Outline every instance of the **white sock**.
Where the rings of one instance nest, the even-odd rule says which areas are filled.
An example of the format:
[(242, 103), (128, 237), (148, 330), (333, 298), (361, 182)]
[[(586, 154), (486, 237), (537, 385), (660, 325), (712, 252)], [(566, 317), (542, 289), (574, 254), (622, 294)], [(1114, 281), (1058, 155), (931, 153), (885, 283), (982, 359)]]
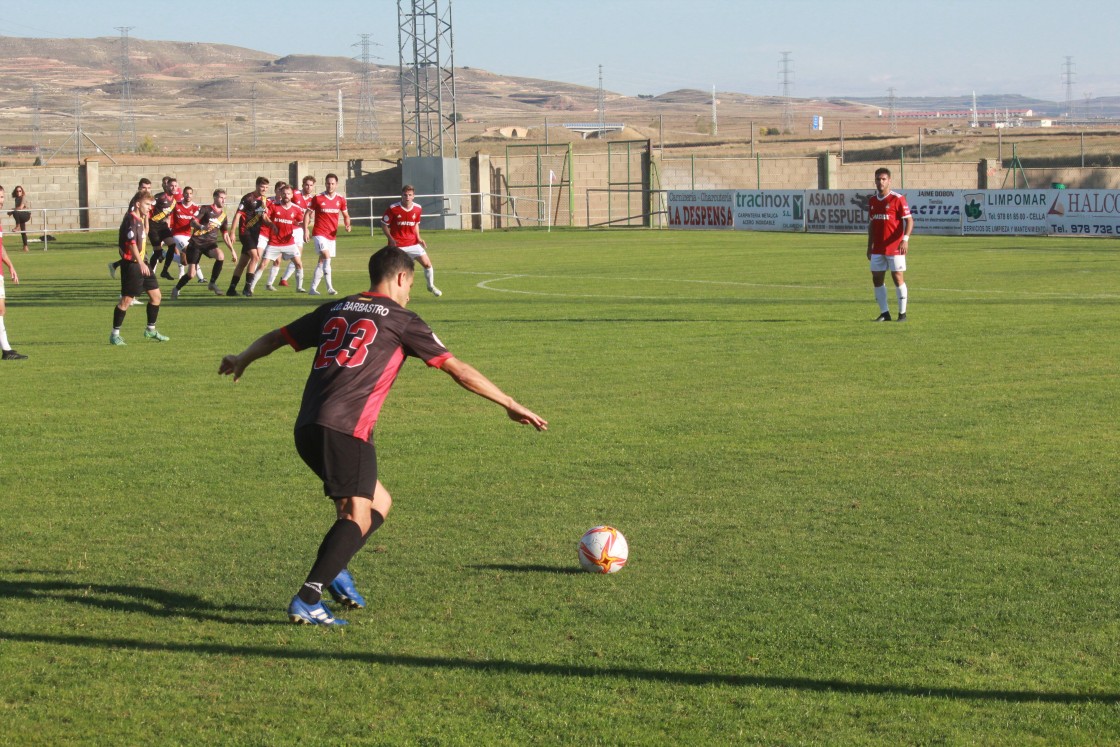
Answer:
[(273, 286), (278, 275), (279, 274), (280, 268), (278, 264), (277, 264), (270, 268), (269, 275), (268, 285)]
[(301, 289), (304, 287), (304, 270), (301, 268), (297, 269), (295, 274), (296, 278), (297, 287)]
[(251, 291), (255, 291), (257, 284), (263, 273), (263, 269), (257, 269), (253, 275), (249, 287)]
[(896, 288), (898, 302), (899, 314), (905, 314), (907, 307), (907, 287), (905, 282)]
[(316, 266), (314, 270), (311, 285), (311, 290), (316, 290), (323, 278), (323, 265), (320, 261)]
[(429, 291), (434, 288), (434, 267), (424, 267), (424, 273), (426, 280)]
[(11, 349), (7, 336), (4, 318), (0, 315), (0, 349), (6, 351)]
[(332, 277), (331, 258), (327, 257), (323, 264), (323, 273), (328, 290), (332, 290), (334, 286), (333, 287)]
[(286, 269), (282, 279), (286, 281), (296, 272), (296, 267), (294, 261), (290, 261)]
[(887, 290), (885, 285), (874, 287), (875, 298), (882, 313), (886, 313), (889, 309), (887, 299)]
[(183, 277), (187, 270), (187, 269), (184, 265), (180, 264), (179, 269), (179, 274), (178, 272), (179, 279)]

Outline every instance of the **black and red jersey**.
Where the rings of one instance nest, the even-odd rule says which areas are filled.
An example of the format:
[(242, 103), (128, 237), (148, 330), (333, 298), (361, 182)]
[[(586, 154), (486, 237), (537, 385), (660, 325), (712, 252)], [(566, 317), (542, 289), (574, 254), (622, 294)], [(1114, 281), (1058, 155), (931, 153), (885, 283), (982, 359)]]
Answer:
[(200, 248), (211, 248), (217, 245), (219, 237), (228, 230), (228, 221), (225, 216), (223, 209), (215, 205), (206, 205), (199, 209), (194, 221), (203, 227), (201, 229), (193, 228), (190, 243), (194, 246)]
[(149, 218), (150, 223), (166, 225), (169, 217), (177, 204), (177, 200), (174, 193), (161, 192), (155, 195)]
[(144, 243), (146, 239), (146, 225), (144, 219), (139, 217), (136, 213), (130, 211), (125, 214), (119, 229), (118, 240), (119, 255), (126, 261), (141, 261), (144, 256)]
[(236, 211), (240, 214), (239, 233), (243, 242), (255, 244), (260, 234), (260, 230), (262, 225), (261, 220), (265, 206), (265, 201), (257, 192), (253, 191), (243, 196)]
[(295, 351), (314, 347), (315, 357), (304, 391), (296, 428), (316, 424), (369, 441), (380, 410), (406, 356), (416, 357), (433, 367), (440, 367), (451, 355), (427, 324), (417, 315), (385, 296), (365, 292), (325, 304), (281, 329), (282, 335)]

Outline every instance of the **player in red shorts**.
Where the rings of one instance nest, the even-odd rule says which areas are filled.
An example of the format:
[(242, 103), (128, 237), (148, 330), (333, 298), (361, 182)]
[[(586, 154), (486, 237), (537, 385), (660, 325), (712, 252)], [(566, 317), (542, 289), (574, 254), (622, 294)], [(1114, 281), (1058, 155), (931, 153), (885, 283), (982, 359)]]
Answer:
[(434, 268), (426, 252), (427, 246), (425, 241), (419, 236), (422, 207), (414, 202), (415, 191), (411, 185), (405, 185), (402, 189), (402, 199), (392, 204), (386, 211), (382, 218), (382, 229), (390, 246), (398, 246), (423, 266), (428, 291), (438, 298), (442, 293), (434, 284)]
[(311, 199), (304, 220), (305, 233), (310, 230), (313, 221), (314, 227), (311, 232), (318, 257), (318, 262), (314, 271), (309, 295), (320, 295), (317, 289), (319, 283), (325, 278), (329, 295), (338, 294), (332, 285), (331, 262), (336, 253), (336, 239), (339, 220), (341, 217), (347, 232), (351, 232), (351, 222), (345, 197), (336, 192), (338, 177), (332, 173), (325, 177), (326, 190)]
[(296, 422), (295, 439), (298, 454), (322, 481), (324, 494), (334, 501), (337, 519), (324, 538), (307, 578), (289, 604), (288, 617), (294, 623), (333, 626), (347, 623), (335, 618), (321, 601), (325, 591), (351, 609), (366, 606), (346, 566), (386, 519), (393, 500), (378, 478), (373, 433), (380, 409), (405, 359), (412, 356), (448, 374), (460, 386), (501, 406), (512, 421), (546, 431), (549, 423), (513, 399), (473, 367), (455, 357), (419, 316), (408, 310), (415, 262), (398, 248), (384, 247), (369, 258), (369, 291), (326, 303), (282, 328), (264, 334), (239, 354), (224, 356), (217, 372), (239, 378), (251, 363), (289, 344), (295, 350), (313, 349), (314, 356)]
[(914, 225), (905, 197), (891, 190), (891, 171), (886, 168), (878, 168), (875, 173), (877, 193), (870, 198), (867, 255), (870, 264), (875, 296), (881, 313), (874, 321), (891, 321), (885, 284), (885, 271), (890, 270), (896, 288), (899, 308), (897, 321), (905, 322), (907, 309), (907, 287), (904, 280), (909, 237)]

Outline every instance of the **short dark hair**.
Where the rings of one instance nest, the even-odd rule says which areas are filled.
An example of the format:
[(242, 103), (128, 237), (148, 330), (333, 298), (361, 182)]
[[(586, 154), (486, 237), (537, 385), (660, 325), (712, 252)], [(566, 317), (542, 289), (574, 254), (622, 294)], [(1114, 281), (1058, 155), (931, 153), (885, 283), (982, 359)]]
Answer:
[(270, 181), (266, 176), (258, 176), (255, 183), (257, 187), (262, 185), (266, 185), (270, 183)]
[(399, 248), (386, 245), (371, 256), (368, 263), (368, 269), (371, 286), (375, 286), (384, 280), (390, 278), (403, 271), (414, 273), (415, 269), (415, 262), (408, 254)]
[(339, 181), (338, 177), (336, 174), (332, 173), (328, 173), (325, 178), (325, 180), (328, 180), (332, 178), (337, 182)]
[(215, 189), (213, 193), (213, 198), (215, 201), (220, 194), (222, 195), (226, 194), (226, 190), (218, 188), (220, 189)]
[(150, 186), (152, 182), (146, 177), (144, 177), (139, 180), (138, 189), (142, 189), (146, 186)]
[(876, 178), (881, 174), (885, 174), (886, 176), (891, 177), (892, 175), (890, 169), (885, 167), (881, 167), (876, 170), (874, 174)]

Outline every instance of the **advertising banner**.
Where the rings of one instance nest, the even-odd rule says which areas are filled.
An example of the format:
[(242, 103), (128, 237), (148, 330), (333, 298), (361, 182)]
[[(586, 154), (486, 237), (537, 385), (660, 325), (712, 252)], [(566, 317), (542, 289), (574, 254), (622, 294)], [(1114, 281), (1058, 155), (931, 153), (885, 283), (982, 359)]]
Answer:
[(666, 202), (669, 228), (698, 230), (709, 229), (718, 229), (729, 230), (735, 228), (734, 215), (735, 190), (670, 190), (667, 194)]
[(949, 235), (960, 236), (962, 229), (962, 197), (964, 190), (908, 190), (897, 190), (905, 197), (910, 207), (914, 223), (914, 233), (920, 235)]
[(843, 232), (866, 233), (868, 228), (868, 201), (875, 189), (863, 189), (861, 190), (806, 190), (806, 229), (811, 232)]
[(1120, 190), (1082, 190), (1078, 189), (1062, 190), (1050, 190), (1050, 203), (1047, 212), (1048, 234), (1060, 236), (1120, 236)]
[(1020, 190), (988, 190), (964, 191), (962, 198), (962, 234), (967, 235), (1044, 235), (1049, 232), (1048, 213), (1054, 192), (1059, 190), (1039, 189), (1034, 190), (1024, 189)]
[(775, 231), (801, 232), (805, 231), (805, 194), (803, 190), (790, 191), (768, 190), (736, 190), (734, 220), (736, 230)]

